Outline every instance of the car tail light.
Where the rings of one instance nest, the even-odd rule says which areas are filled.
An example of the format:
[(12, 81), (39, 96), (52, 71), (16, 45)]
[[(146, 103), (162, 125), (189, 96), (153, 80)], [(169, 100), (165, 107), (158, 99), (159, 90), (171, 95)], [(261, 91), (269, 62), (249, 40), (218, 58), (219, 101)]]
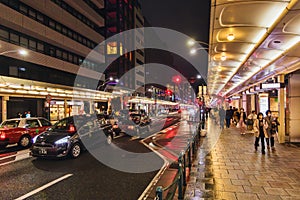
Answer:
[(69, 127), (68, 132), (74, 133), (75, 131), (76, 133), (76, 129), (74, 125), (72, 123)]
[(4, 132), (0, 132), (0, 139), (5, 139), (6, 138), (6, 134)]

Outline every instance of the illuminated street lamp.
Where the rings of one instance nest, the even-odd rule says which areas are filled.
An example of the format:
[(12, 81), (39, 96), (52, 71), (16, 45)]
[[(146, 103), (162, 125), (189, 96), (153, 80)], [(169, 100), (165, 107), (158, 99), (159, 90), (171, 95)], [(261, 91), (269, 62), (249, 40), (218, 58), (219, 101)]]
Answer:
[[(205, 42), (199, 41), (197, 41), (192, 39), (188, 41), (187, 44), (187, 45), (191, 47), (195, 46), (196, 43), (200, 44), (201, 46), (202, 47), (197, 48), (193, 48), (190, 50), (190, 54), (194, 55), (199, 50), (204, 50), (208, 49), (209, 44)], [(205, 45), (207, 47), (204, 47), (201, 45)]]
[[(119, 81), (119, 79), (115, 79), (112, 77), (110, 77), (104, 81), (101, 85), (98, 85), (97, 90), (100, 90), (101, 87), (105, 86), (109, 83), (111, 82), (115, 82), (118, 83)], [(105, 91), (106, 87), (105, 87), (103, 91)]]
[(0, 52), (0, 55), (3, 55), (11, 53), (17, 53), (23, 56), (29, 55), (28, 54), (28, 52), (27, 51), (22, 49), (23, 50), (10, 50), (2, 52)]

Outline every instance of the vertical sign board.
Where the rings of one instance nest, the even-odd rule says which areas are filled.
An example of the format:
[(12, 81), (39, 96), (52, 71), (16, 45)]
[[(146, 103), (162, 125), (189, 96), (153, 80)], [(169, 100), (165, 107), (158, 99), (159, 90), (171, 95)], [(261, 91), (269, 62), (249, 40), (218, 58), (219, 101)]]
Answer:
[(259, 112), (262, 112), (264, 115), (265, 117), (265, 113), (268, 109), (269, 111), (269, 97), (267, 93), (261, 93), (263, 94), (259, 94)]

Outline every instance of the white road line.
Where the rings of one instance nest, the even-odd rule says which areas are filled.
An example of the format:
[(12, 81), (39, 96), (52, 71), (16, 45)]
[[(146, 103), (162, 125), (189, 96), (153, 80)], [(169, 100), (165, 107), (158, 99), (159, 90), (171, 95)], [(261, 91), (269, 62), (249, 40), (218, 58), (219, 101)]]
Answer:
[[(147, 137), (140, 141), (142, 144), (151, 150), (161, 158), (163, 159), (164, 163), (160, 170), (158, 172), (152, 180), (148, 185), (144, 191), (140, 196), (138, 199), (139, 200), (143, 200), (148, 198), (150, 192), (157, 183), (167, 168), (170, 163), (167, 161), (165, 157), (158, 152), (152, 147), (146, 143), (144, 141), (149, 138), (152, 137), (162, 131), (159, 131)], [(176, 124), (178, 124), (177, 122)]]
[(72, 176), (74, 175), (72, 174), (67, 174), (63, 176), (48, 183), (28, 193), (14, 200), (22, 200), (27, 198), (47, 188), (59, 182)]

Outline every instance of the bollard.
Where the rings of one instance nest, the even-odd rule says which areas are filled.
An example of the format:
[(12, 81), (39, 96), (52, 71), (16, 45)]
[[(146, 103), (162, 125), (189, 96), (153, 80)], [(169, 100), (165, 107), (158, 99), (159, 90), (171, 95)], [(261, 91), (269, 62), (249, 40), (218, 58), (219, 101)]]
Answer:
[(163, 195), (162, 197), (163, 193), (163, 189), (162, 186), (158, 186), (156, 189), (156, 200), (162, 200), (163, 199)]
[(182, 174), (183, 178), (183, 186), (186, 186), (186, 154), (184, 154), (183, 157), (183, 176)]
[(180, 174), (178, 182), (178, 200), (182, 200), (183, 198), (183, 188), (182, 181), (183, 183), (182, 176), (183, 176), (182, 173), (182, 168), (181, 170), (182, 166), (182, 158), (179, 158), (179, 166), (178, 173)]
[(191, 149), (189, 146), (188, 153), (188, 162), (189, 160), (188, 165), (190, 171), (191, 169), (192, 164), (191, 155)]

